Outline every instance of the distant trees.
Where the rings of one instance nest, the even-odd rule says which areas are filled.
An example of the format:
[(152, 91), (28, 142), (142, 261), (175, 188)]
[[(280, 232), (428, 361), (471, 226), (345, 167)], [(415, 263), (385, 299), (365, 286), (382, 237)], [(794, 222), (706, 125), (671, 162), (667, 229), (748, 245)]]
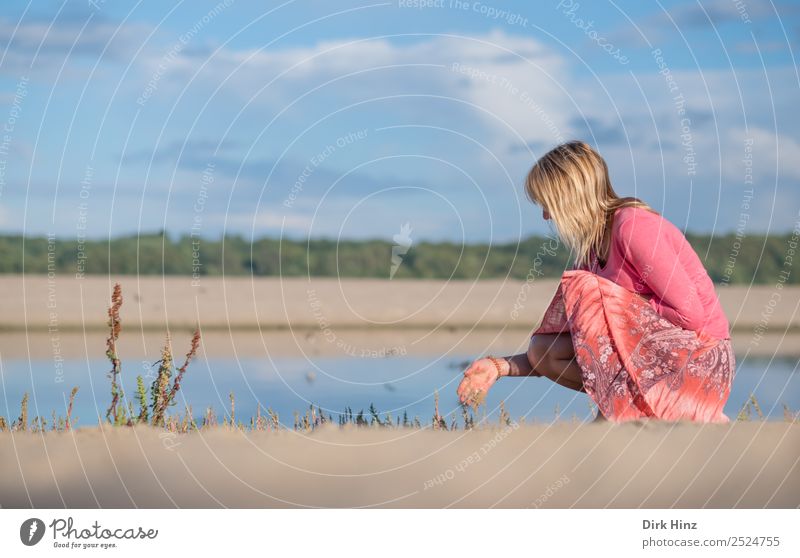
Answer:
[[(53, 271), (62, 274), (76, 274), (79, 270), (79, 260), (85, 274), (193, 275), (245, 275), (268, 276), (328, 276), (390, 278), (392, 242), (380, 240), (363, 241), (318, 239), (306, 241), (260, 238), (252, 242), (239, 236), (229, 236), (222, 240), (194, 239), (187, 235), (175, 238), (159, 233), (105, 240), (86, 240), (79, 245), (76, 239), (50, 241), (45, 237), (0, 236), (0, 273), (22, 273), (24, 244), (24, 273), (47, 274), (49, 263)], [(468, 279), (509, 278), (519, 280), (531, 276), (557, 278), (568, 266), (568, 254), (563, 246), (548, 238), (530, 237), (518, 243), (464, 245), (449, 243), (418, 242), (411, 246), (394, 275), (394, 279)], [(792, 260), (787, 258), (791, 235), (750, 236), (738, 239), (732, 234), (714, 237), (689, 234), (687, 238), (705, 264), (711, 278), (718, 283), (744, 284), (777, 282), (779, 272), (791, 272), (785, 283), (800, 284), (800, 272), (792, 272)]]

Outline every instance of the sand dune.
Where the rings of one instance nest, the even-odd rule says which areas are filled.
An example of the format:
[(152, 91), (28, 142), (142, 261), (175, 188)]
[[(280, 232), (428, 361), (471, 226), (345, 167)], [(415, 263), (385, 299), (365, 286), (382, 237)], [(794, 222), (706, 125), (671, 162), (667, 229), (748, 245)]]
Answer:
[(179, 436), (148, 428), (90, 428), (71, 433), (0, 433), (0, 504), (4, 507), (193, 507), (448, 507), (638, 508), (794, 508), (800, 505), (800, 424), (748, 422), (725, 425), (676, 424), (655, 422), (574, 424), (567, 422), (456, 432), (369, 428), (321, 428), (307, 435), (295, 432), (239, 432), (222, 428)]

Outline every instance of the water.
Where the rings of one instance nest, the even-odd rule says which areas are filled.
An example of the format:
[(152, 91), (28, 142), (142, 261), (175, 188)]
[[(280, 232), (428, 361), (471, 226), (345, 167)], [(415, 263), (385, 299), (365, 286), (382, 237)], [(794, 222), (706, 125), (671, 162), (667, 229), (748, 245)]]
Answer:
[[(202, 416), (206, 407), (213, 406), (220, 420), (230, 406), (229, 392), (235, 393), (237, 419), (247, 423), (259, 404), (277, 411), (282, 423), (291, 426), (295, 409), (303, 414), (312, 403), (335, 417), (349, 405), (355, 413), (374, 404), (383, 417), (388, 410), (395, 419), (405, 412), (412, 420), (416, 414), (424, 424), (430, 424), (434, 406), (434, 390), (439, 392), (440, 414), (461, 417), (455, 393), (467, 358), (447, 357), (404, 356), (373, 359), (321, 357), (310, 360), (299, 358), (197, 359), (189, 368), (172, 411), (183, 411), (185, 404), (192, 404), (195, 417)], [(0, 369), (0, 412), (10, 421), (18, 418), (20, 401), (24, 392), (30, 392), (29, 417), (41, 415), (50, 420), (52, 410), (64, 416), (71, 386), (80, 386), (73, 413), (78, 427), (96, 425), (98, 416), (104, 416), (110, 397), (106, 374), (110, 367), (107, 360), (66, 360), (59, 376), (53, 375), (53, 361), (6, 360)], [(800, 410), (800, 377), (797, 357), (736, 359), (738, 365), (731, 395), (724, 411), (733, 419), (753, 392), (764, 414), (771, 418), (782, 418), (784, 404), (794, 411)], [(562, 387), (542, 378), (506, 378), (497, 383), (487, 398), (487, 412), (490, 418), (498, 417), (501, 400), (513, 419), (552, 421), (558, 408), (561, 419), (592, 419), (589, 396)], [(135, 395), (136, 374), (143, 374), (143, 367), (123, 364), (123, 383), (129, 399)]]

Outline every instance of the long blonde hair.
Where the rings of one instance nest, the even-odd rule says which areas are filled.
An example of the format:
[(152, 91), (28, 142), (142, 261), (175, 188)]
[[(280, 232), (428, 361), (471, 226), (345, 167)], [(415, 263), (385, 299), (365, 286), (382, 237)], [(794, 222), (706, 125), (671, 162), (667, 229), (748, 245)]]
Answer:
[(541, 157), (531, 169), (527, 177), (525, 186), (527, 195), (532, 202), (543, 207), (550, 215), (556, 226), (559, 236), (574, 253), (576, 266), (591, 265), (592, 253), (600, 256), (606, 227), (615, 210), (622, 207), (640, 207), (656, 213), (649, 205), (637, 198), (630, 197), (620, 198), (613, 189), (604, 159), (587, 144), (581, 141), (572, 141), (557, 146)]

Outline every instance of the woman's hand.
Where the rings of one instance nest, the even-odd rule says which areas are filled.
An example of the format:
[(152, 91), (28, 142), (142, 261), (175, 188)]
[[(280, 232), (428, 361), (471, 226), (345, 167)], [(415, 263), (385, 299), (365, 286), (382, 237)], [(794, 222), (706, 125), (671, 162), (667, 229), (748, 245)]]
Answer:
[[(457, 389), (457, 393), (462, 404), (468, 403), (474, 405), (481, 403), (487, 392), (500, 376), (508, 373), (509, 364), (505, 359), (497, 358), (493, 359), (487, 358), (482, 358), (473, 362), (464, 372), (464, 378)], [(496, 361), (498, 366), (496, 366), (494, 361)]]

